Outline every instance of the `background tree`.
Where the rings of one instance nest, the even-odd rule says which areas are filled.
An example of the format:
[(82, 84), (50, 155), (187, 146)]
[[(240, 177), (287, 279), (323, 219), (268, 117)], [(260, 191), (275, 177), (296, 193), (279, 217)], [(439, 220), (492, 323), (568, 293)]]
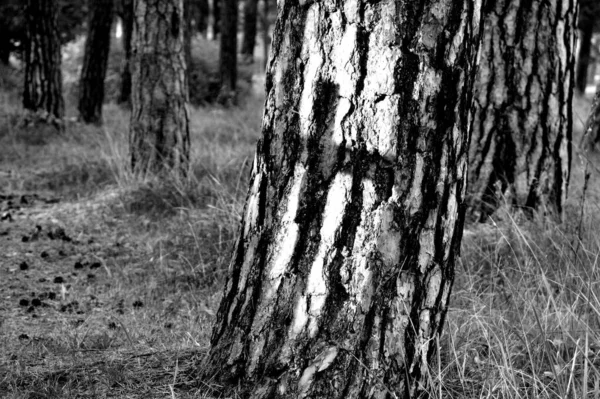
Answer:
[(78, 109), (81, 119), (87, 123), (101, 123), (102, 119), (102, 107), (104, 100), (104, 82), (106, 74), (110, 44), (110, 38), (113, 15), (113, 10), (114, 0), (88, 0), (89, 11), (88, 24), (88, 32), (86, 40), (84, 57), (79, 88), (79, 98)]
[(24, 53), (25, 63), (24, 91), (23, 102), (24, 108), (35, 111), (43, 110), (57, 118), (62, 118), (64, 114), (64, 102), (62, 93), (61, 48), (57, 26), (57, 15), (58, 9), (54, 0), (27, 0), (25, 12), (26, 22), (26, 36)]
[(483, 220), (495, 210), (505, 198), (512, 205), (529, 208), (546, 207), (560, 213), (565, 201), (570, 172), (571, 149), (573, 76), (574, 65), (573, 48), (575, 40), (575, 0), (530, 1), (498, 0), (487, 2), (484, 12), (484, 29), (478, 75), (476, 82), (469, 164), (469, 213), (474, 220)]
[(401, 0), (386, 2), (357, 1), (350, 6), (344, 2), (280, 2), (266, 84), (267, 95), (261, 140), (258, 145), (244, 215), (213, 333), (210, 353), (200, 370), (202, 379), (224, 386), (223, 396), (250, 398), (301, 397), (324, 398), (409, 398), (427, 385), (428, 363), (444, 321), (463, 224), (471, 76), (478, 45), (478, 11), (471, 0), (432, 3), (427, 1)]
[(579, 39), (579, 50), (576, 74), (576, 88), (580, 93), (584, 93), (587, 85), (588, 70), (591, 59), (591, 53), (592, 39), (594, 32), (600, 31), (600, 19), (597, 17), (600, 12), (600, 3), (596, 0), (580, 0), (579, 5), (579, 11), (578, 26), (581, 31)]
[(133, 0), (121, 0), (121, 6), (120, 15), (123, 27), (122, 42), (124, 53), (124, 58), (121, 76), (121, 80), (118, 101), (120, 103), (127, 103), (130, 101), (131, 89), (131, 54), (133, 35), (134, 9)]
[(187, 103), (186, 72), (183, 31), (185, 27), (183, 0), (135, 0), (135, 13), (132, 80), (132, 109), (130, 125), (130, 142), (131, 164), (134, 172), (139, 175), (171, 173), (186, 175), (189, 165), (189, 150), (190, 145)]
[(265, 71), (268, 62), (269, 50), (271, 42), (270, 33), (270, 21), (269, 17), (270, 11), (269, 4), (269, 0), (262, 0), (263, 5), (262, 9), (261, 18), (261, 24), (263, 47), (263, 59)]
[(257, 22), (258, 0), (244, 0), (243, 38), (241, 52), (245, 63), (253, 63), (253, 58), (257, 32)]
[(584, 134), (582, 140), (582, 146), (585, 150), (589, 148), (593, 149), (597, 146), (600, 141), (600, 81), (597, 86), (595, 95), (590, 112), (589, 116), (584, 127)]
[(212, 26), (213, 40), (217, 40), (221, 32), (221, 18), (222, 12), (221, 7), (223, 0), (212, 0)]
[(237, 76), (237, 31), (238, 11), (237, 0), (223, 0), (221, 12), (221, 33), (219, 59), (220, 87), (218, 102), (225, 104), (235, 101), (235, 96)]

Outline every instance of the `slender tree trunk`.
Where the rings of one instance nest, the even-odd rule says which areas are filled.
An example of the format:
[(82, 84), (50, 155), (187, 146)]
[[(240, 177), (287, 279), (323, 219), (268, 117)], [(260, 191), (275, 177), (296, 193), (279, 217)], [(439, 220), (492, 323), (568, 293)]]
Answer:
[(270, 44), (271, 44), (271, 40), (269, 30), (270, 30), (269, 17), (269, 0), (263, 0), (263, 9), (261, 21), (262, 23), (262, 28), (263, 50), (263, 60), (265, 71), (266, 71), (268, 61)]
[(237, 0), (223, 0), (221, 12), (221, 29), (219, 69), (220, 75), (220, 91), (217, 101), (223, 104), (235, 103), (237, 74), (237, 17), (238, 11), (237, 4)]
[(184, 38), (184, 52), (185, 56), (186, 72), (185, 76), (186, 80), (185, 86), (188, 92), (186, 94), (189, 100), (189, 86), (192, 61), (192, 27), (191, 4), (192, 0), (184, 0), (184, 19), (185, 23)]
[(478, 6), (471, 0), (443, 2), (404, 0), (374, 2), (367, 0), (334, 3), (279, 1), (271, 58), (266, 79), (266, 107), (241, 228), (211, 340), (211, 350), (200, 371), (202, 379), (224, 387), (221, 397), (260, 398), (410, 398), (427, 386), (428, 361), (436, 349), (435, 338), (444, 324), (463, 224), (468, 134), (468, 115), (473, 67), (478, 45)]
[(11, 49), (12, 51), (12, 45), (10, 39), (9, 33), (6, 28), (0, 27), (0, 63), (7, 65), (9, 64)]
[(469, 165), (469, 217), (482, 222), (504, 202), (530, 210), (541, 207), (560, 214), (565, 201), (570, 172), (572, 117), (571, 105), (574, 78), (575, 0), (536, 0), (525, 2), (518, 0), (489, 1), (484, 12), (484, 29), (478, 75), (476, 83)]
[(210, 11), (209, 4), (208, 0), (198, 0), (198, 13), (197, 18), (198, 16), (196, 27), (198, 32), (200, 32), (205, 38), (207, 33), (208, 27), (208, 23)]
[(104, 82), (106, 74), (110, 44), (110, 38), (113, 15), (113, 10), (114, 0), (89, 0), (88, 34), (86, 39), (84, 59), (82, 68), (79, 92), (79, 97), (78, 110), (81, 118), (84, 122), (100, 124), (102, 121), (102, 107), (104, 100)]
[(584, 25), (581, 31), (579, 51), (576, 72), (576, 85), (578, 92), (584, 95), (587, 84), (588, 69), (590, 61), (591, 49), (593, 33), (594, 21), (590, 21)]
[(62, 92), (61, 51), (57, 27), (57, 6), (55, 0), (27, 0), (25, 12), (26, 24), (26, 38), (24, 51), (25, 65), (24, 92), (23, 102), (24, 108), (35, 111), (43, 110), (54, 117), (59, 119), (64, 116), (64, 102)]
[(593, 149), (597, 146), (600, 141), (600, 81), (597, 86), (595, 95), (590, 112), (590, 114), (586, 122), (584, 129), (584, 135), (582, 141), (584, 149)]
[(182, 176), (186, 174), (189, 166), (189, 158), (190, 142), (188, 120), (184, 34), (183, 0), (135, 0), (135, 27), (133, 53), (132, 86), (132, 110), (130, 126), (130, 141), (131, 163), (134, 172), (141, 175), (171, 173)]
[(244, 62), (250, 64), (253, 62), (253, 58), (257, 32), (257, 12), (258, 0), (244, 0), (244, 9), (243, 32), (243, 40), (241, 52)]
[(124, 58), (121, 76), (121, 80), (120, 93), (118, 99), (119, 103), (130, 103), (132, 82), (131, 71), (131, 58), (133, 34), (134, 10), (134, 0), (122, 0), (122, 23), (123, 27), (122, 42), (124, 53)]
[(222, 13), (221, 8), (221, 4), (223, 0), (212, 0), (212, 12), (213, 20), (212, 18), (213, 28), (213, 40), (217, 40), (217, 39), (220, 34), (221, 30), (221, 17)]

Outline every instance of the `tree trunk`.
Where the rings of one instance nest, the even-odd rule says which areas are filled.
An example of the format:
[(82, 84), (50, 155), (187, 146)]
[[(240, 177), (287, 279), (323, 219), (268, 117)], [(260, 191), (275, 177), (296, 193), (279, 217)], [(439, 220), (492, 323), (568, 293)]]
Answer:
[(254, 50), (256, 41), (257, 27), (257, 10), (258, 0), (244, 0), (244, 9), (243, 32), (243, 40), (241, 52), (244, 62), (251, 64), (253, 61)]
[(593, 33), (594, 21), (590, 21), (583, 26), (581, 31), (580, 42), (576, 74), (576, 86), (580, 94), (585, 94), (587, 83), (587, 75), (590, 59)]
[(187, 90), (186, 95), (189, 100), (189, 90), (190, 74), (192, 62), (192, 27), (191, 4), (191, 0), (184, 0), (184, 19), (185, 23), (184, 36), (184, 52), (185, 56), (186, 72), (185, 76), (186, 80), (185, 86)]
[(584, 150), (591, 149), (595, 149), (600, 141), (600, 83), (596, 86), (596, 91), (588, 119), (584, 128), (584, 135), (582, 141)]
[(110, 38), (113, 15), (113, 8), (114, 0), (89, 0), (88, 34), (86, 39), (84, 59), (82, 68), (79, 92), (79, 99), (78, 110), (80, 114), (80, 118), (85, 122), (99, 124), (102, 122), (102, 107), (104, 100), (104, 82), (106, 74), (110, 44)]
[(189, 156), (190, 144), (187, 103), (186, 70), (184, 48), (184, 31), (183, 0), (135, 0), (135, 27), (133, 52), (132, 87), (132, 109), (130, 127), (130, 148), (132, 170), (139, 175), (172, 173), (181, 176), (186, 175), (189, 165)]
[(0, 62), (4, 65), (8, 65), (10, 58), (10, 54), (12, 50), (12, 45), (10, 39), (10, 35), (9, 31), (5, 28), (0, 26)]
[(124, 58), (121, 77), (120, 93), (118, 99), (119, 103), (130, 103), (132, 81), (131, 72), (131, 54), (133, 35), (134, 11), (134, 7), (133, 0), (122, 0), (122, 23), (123, 27), (122, 42), (124, 53)]
[(489, 1), (484, 12), (484, 29), (478, 75), (476, 79), (473, 110), (473, 125), (470, 144), (468, 214), (470, 219), (483, 221), (504, 202), (530, 210), (538, 207), (560, 214), (565, 202), (570, 171), (571, 150), (573, 77), (574, 64), (573, 49), (575, 38), (575, 0), (528, 1), (512, 0)]
[(269, 49), (271, 42), (270, 34), (269, 32), (270, 28), (269, 19), (269, 0), (263, 0), (263, 11), (261, 21), (262, 19), (262, 28), (263, 50), (263, 60), (265, 71), (267, 67), (269, 54)]
[(220, 35), (221, 29), (221, 4), (222, 0), (212, 0), (212, 12), (213, 20), (212, 18), (213, 28), (213, 40), (216, 40), (219, 35)]
[(64, 102), (62, 92), (61, 51), (57, 27), (57, 9), (56, 2), (52, 0), (27, 0), (25, 12), (26, 24), (26, 36), (24, 52), (25, 64), (24, 93), (23, 102), (24, 108), (34, 111), (42, 110), (59, 119), (64, 116)]
[(427, 387), (428, 362), (444, 322), (463, 225), (468, 133), (468, 113), (474, 61), (478, 49), (478, 3), (470, 0), (435, 3), (411, 0), (302, 3), (284, 0), (280, 1), (266, 83), (267, 92), (266, 107), (241, 228), (211, 340), (211, 350), (200, 371), (203, 382), (211, 380), (223, 387), (222, 397), (263, 398), (409, 398)]
[(219, 69), (220, 75), (220, 90), (217, 101), (223, 104), (235, 103), (237, 72), (237, 15), (238, 11), (237, 4), (237, 0), (223, 0), (221, 12), (221, 28), (220, 51)]

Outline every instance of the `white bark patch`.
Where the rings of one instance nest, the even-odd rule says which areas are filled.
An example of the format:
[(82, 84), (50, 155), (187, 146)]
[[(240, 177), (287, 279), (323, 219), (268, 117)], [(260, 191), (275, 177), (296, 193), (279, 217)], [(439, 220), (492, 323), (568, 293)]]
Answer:
[(410, 190), (410, 193), (407, 200), (408, 202), (406, 205), (409, 210), (411, 216), (413, 215), (421, 209), (421, 205), (423, 198), (422, 191), (422, 187), (424, 175), (423, 171), (424, 167), (424, 162), (423, 158), (421, 154), (417, 153), (416, 156), (416, 162), (415, 166), (414, 173), (413, 183)]
[(255, 229), (259, 211), (259, 200), (260, 194), (259, 190), (262, 178), (262, 174), (255, 174), (253, 183), (250, 192), (252, 193), (248, 198), (247, 203), (246, 214), (244, 220), (244, 229), (243, 236), (247, 237), (251, 229)]
[(327, 202), (324, 211), (322, 226), (320, 232), (321, 238), (317, 255), (314, 261), (309, 275), (307, 281), (305, 296), (310, 297), (309, 322), (309, 333), (311, 337), (315, 336), (317, 332), (321, 311), (327, 297), (328, 289), (326, 284), (325, 265), (326, 258), (332, 249), (343, 220), (345, 209), (349, 199), (352, 182), (352, 177), (349, 173), (341, 172), (336, 175), (328, 193)]
[(396, 162), (397, 158), (397, 146), (398, 132), (397, 123), (392, 122), (399, 120), (398, 109), (398, 105), (399, 99), (397, 94), (392, 96), (387, 96), (375, 105), (375, 122), (374, 131), (377, 135), (373, 138), (377, 140), (376, 147), (381, 157), (391, 162)]
[(307, 60), (304, 70), (304, 76), (303, 78), (304, 84), (299, 105), (300, 125), (300, 134), (306, 138), (310, 135), (314, 128), (313, 113), (313, 108), (315, 101), (315, 87), (324, 62), (321, 52), (322, 45), (318, 37), (319, 21), (319, 7), (316, 5), (308, 10), (304, 34), (304, 42), (302, 50), (302, 59)]
[(305, 368), (298, 383), (298, 390), (301, 398), (306, 397), (311, 385), (314, 380), (314, 375), (318, 372), (324, 371), (326, 369), (333, 363), (339, 352), (338, 348), (335, 346), (331, 346), (324, 349), (310, 364), (307, 368)]
[(357, 37), (357, 27), (354, 25), (350, 25), (346, 29), (338, 46), (336, 47), (333, 60), (334, 60), (336, 69), (336, 82), (339, 88), (339, 96), (346, 98), (350, 98), (353, 94), (355, 92), (357, 80), (355, 76), (357, 72), (353, 62), (352, 61), (355, 56), (355, 52)]

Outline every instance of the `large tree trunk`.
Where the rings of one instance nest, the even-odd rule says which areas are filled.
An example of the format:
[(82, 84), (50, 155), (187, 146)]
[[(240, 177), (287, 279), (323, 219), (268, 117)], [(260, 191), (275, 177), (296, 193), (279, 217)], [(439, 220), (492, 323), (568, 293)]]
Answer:
[(241, 51), (242, 56), (245, 63), (252, 63), (253, 61), (254, 50), (256, 41), (257, 27), (257, 12), (258, 0), (244, 0), (244, 8), (243, 31), (243, 39)]
[(43, 110), (54, 117), (61, 119), (64, 115), (64, 102), (62, 92), (61, 51), (57, 27), (57, 6), (55, 0), (28, 0), (25, 8), (26, 28), (26, 38), (24, 51), (25, 65), (24, 92), (23, 102), (24, 108), (35, 111)]
[(476, 82), (469, 164), (469, 218), (483, 221), (504, 202), (529, 210), (540, 207), (560, 214), (565, 202), (570, 171), (571, 149), (573, 77), (574, 64), (573, 49), (575, 37), (575, 0), (528, 1), (512, 0), (489, 1), (484, 12), (484, 29), (478, 75)]
[(131, 163), (133, 171), (138, 175), (173, 173), (180, 176), (186, 174), (189, 166), (189, 155), (190, 145), (187, 103), (186, 72), (183, 31), (185, 22), (183, 14), (183, 0), (135, 0), (135, 25), (133, 53), (132, 86), (132, 109), (130, 127), (130, 141)]
[(121, 14), (123, 30), (122, 39), (122, 44), (124, 52), (124, 58), (121, 76), (120, 92), (118, 99), (118, 103), (126, 103), (130, 102), (132, 81), (131, 72), (131, 54), (133, 35), (134, 11), (134, 7), (133, 0), (122, 0), (122, 14)]
[(593, 33), (594, 21), (591, 21), (584, 25), (581, 30), (579, 50), (576, 73), (576, 85), (577, 89), (581, 94), (585, 94), (585, 92), (587, 85), (588, 70), (591, 57), (591, 50)]
[(223, 0), (221, 12), (221, 28), (220, 51), (219, 69), (220, 75), (220, 91), (217, 101), (223, 104), (227, 104), (235, 101), (235, 95), (237, 76), (237, 17), (238, 11), (237, 4), (237, 0)]
[(81, 119), (87, 123), (94, 123), (98, 124), (102, 122), (102, 107), (104, 100), (104, 82), (106, 74), (110, 44), (110, 38), (113, 15), (113, 8), (114, 0), (89, 0), (88, 34), (86, 39), (84, 59), (82, 68), (79, 92), (79, 98), (78, 109)]
[(412, 0), (302, 3), (280, 0), (266, 84), (266, 107), (241, 228), (212, 336), (210, 352), (201, 370), (201, 379), (223, 386), (223, 397), (260, 398), (408, 398), (427, 386), (428, 363), (444, 322), (463, 225), (467, 159), (469, 92), (477, 46), (478, 5), (471, 0), (432, 3)]

